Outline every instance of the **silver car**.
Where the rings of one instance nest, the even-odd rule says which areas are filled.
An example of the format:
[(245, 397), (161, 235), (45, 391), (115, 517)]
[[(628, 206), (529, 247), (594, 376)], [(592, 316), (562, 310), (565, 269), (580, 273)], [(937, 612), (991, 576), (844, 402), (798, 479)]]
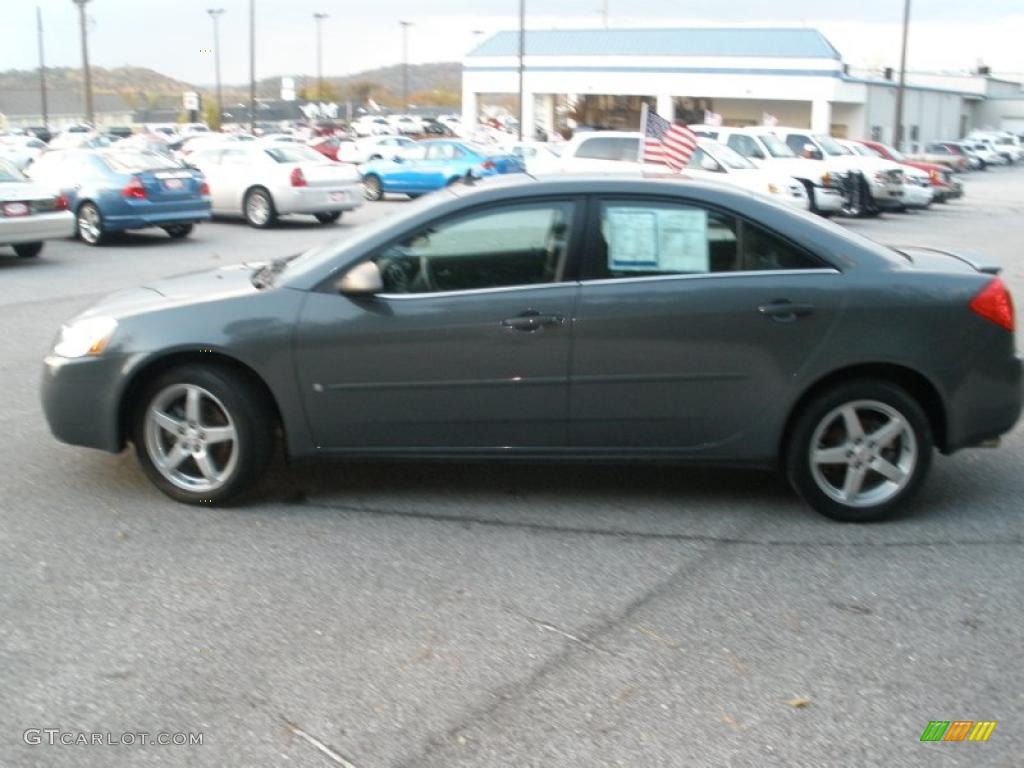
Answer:
[(253, 142), (228, 146), (219, 146), (199, 150), (189, 157), (189, 163), (203, 172), (210, 187), (213, 213), (217, 215), (242, 215), (251, 226), (262, 228), (272, 226), (279, 215), (306, 214), (315, 216), (322, 223), (333, 223), (345, 212), (359, 207), (363, 201), (360, 174), (353, 167), (331, 161), (319, 153), (305, 146)]
[(68, 207), (68, 200), (56, 191), (30, 181), (19, 171), (7, 162), (0, 160), (0, 245), (12, 245), (15, 252), (19, 257), (35, 257), (41, 252), (44, 240), (69, 237), (75, 232), (74, 218)]

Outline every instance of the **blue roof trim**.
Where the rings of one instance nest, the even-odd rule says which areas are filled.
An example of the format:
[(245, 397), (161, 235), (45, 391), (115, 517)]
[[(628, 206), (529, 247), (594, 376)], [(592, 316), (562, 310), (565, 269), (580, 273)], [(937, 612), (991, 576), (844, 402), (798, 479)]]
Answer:
[[(806, 28), (711, 28), (526, 30), (526, 54), (533, 56), (711, 56), (777, 58), (823, 58), (841, 60), (839, 52), (818, 30)], [(503, 31), (495, 34), (469, 53), (469, 57), (517, 56), (519, 49), (519, 31)]]
[[(719, 74), (761, 76), (792, 76), (842, 78), (842, 70), (818, 70), (757, 68), (699, 67), (661, 67), (651, 68), (639, 66), (613, 66), (609, 67), (593, 66), (527, 66), (527, 72), (599, 72), (653, 74)], [(469, 65), (464, 67), (464, 72), (518, 72), (517, 66), (483, 66)]]

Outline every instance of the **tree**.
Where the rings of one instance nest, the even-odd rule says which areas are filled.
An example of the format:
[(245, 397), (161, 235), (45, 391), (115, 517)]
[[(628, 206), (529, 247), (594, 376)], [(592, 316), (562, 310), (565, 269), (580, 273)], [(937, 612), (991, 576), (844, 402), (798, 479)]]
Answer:
[(379, 89), (379, 85), (371, 81), (361, 80), (355, 80), (348, 87), (348, 93), (349, 97), (356, 105), (360, 106), (366, 104), (370, 99), (375, 91)]
[(322, 92), (318, 89), (317, 83), (313, 83), (302, 87), (298, 89), (298, 95), (299, 99), (308, 101), (337, 102), (341, 100), (339, 89), (332, 82), (324, 81)]
[(204, 99), (203, 106), (203, 119), (211, 131), (219, 131), (221, 128), (221, 118), (218, 107), (214, 98)]

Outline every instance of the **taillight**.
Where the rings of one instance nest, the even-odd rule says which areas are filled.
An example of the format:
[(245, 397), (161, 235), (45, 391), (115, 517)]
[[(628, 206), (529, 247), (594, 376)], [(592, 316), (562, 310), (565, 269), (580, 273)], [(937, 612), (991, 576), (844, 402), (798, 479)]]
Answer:
[(123, 197), (134, 199), (146, 199), (146, 192), (141, 180), (137, 176), (133, 176), (130, 182), (123, 188), (121, 193)]
[(200, 194), (204, 196), (210, 196), (210, 188), (206, 180), (202, 180), (200, 188)]
[(483, 170), (492, 170), (496, 167), (494, 162), (490, 160), (486, 160), (482, 165)]
[(995, 278), (986, 285), (972, 300), (969, 306), (978, 315), (1012, 332), (1014, 331), (1015, 325), (1014, 309), (1011, 295), (1001, 279)]
[(290, 174), (290, 182), (292, 187), (304, 187), (308, 185), (302, 172), (301, 168), (295, 167)]
[(69, 201), (65, 195), (61, 194), (56, 198), (54, 207), (56, 211), (64, 211), (69, 209)]

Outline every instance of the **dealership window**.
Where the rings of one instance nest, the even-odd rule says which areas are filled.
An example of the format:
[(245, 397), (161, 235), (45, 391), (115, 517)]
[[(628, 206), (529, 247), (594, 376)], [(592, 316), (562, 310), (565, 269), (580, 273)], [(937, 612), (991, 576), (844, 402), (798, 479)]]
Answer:
[(597, 136), (582, 141), (578, 147), (575, 154), (577, 158), (635, 162), (639, 161), (639, 143), (638, 139), (623, 137), (604, 137)]
[(883, 130), (881, 126), (876, 125), (871, 127), (870, 133), (870, 137), (872, 141), (881, 142), (883, 135)]
[(431, 225), (415, 231), (373, 258), (381, 270), (385, 294), (418, 294), (551, 283), (559, 279), (564, 266), (574, 206), (570, 201), (511, 206), (475, 213), (436, 225)]

